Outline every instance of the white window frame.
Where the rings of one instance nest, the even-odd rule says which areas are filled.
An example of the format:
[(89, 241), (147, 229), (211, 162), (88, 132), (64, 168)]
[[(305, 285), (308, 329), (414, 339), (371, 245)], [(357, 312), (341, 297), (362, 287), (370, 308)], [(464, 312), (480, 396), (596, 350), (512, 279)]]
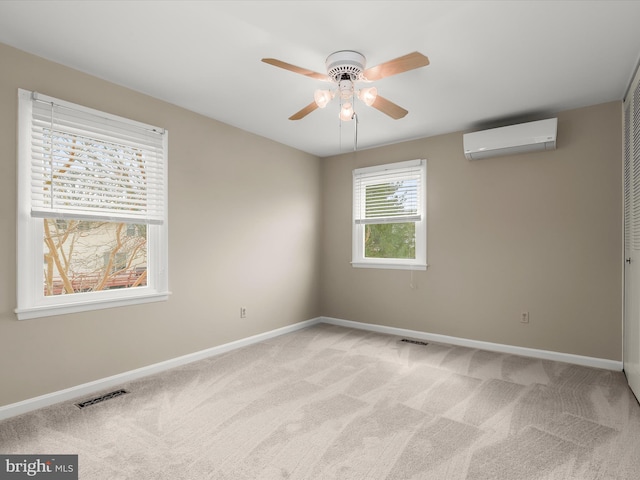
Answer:
[[(353, 207), (352, 230), (352, 266), (358, 268), (400, 269), (415, 270), (427, 270), (427, 204), (426, 200), (427, 180), (427, 160), (420, 159), (355, 169), (353, 173)], [(413, 175), (419, 174), (418, 202), (416, 214), (400, 221), (415, 221), (415, 259), (365, 258), (364, 238), (365, 232), (365, 223), (389, 223), (389, 221), (372, 222), (371, 220), (363, 221), (360, 205), (364, 205), (366, 192), (365, 188), (358, 188), (358, 184), (366, 183), (368, 179), (378, 178), (386, 173), (395, 174), (407, 169), (413, 170)]]
[[(19, 88), (18, 95), (18, 153), (17, 258), (17, 307), (15, 311), (19, 320), (167, 300), (170, 293), (168, 287), (167, 161), (168, 145), (168, 132), (162, 129)], [(114, 121), (134, 127), (162, 133), (162, 167), (163, 185), (161, 189), (164, 201), (160, 209), (161, 219), (156, 218), (148, 220), (147, 249), (147, 285), (121, 289), (48, 296), (44, 296), (44, 276), (42, 260), (44, 256), (44, 221), (41, 214), (32, 212), (33, 203), (31, 191), (32, 171), (32, 107), (35, 100), (46, 101), (109, 121)]]

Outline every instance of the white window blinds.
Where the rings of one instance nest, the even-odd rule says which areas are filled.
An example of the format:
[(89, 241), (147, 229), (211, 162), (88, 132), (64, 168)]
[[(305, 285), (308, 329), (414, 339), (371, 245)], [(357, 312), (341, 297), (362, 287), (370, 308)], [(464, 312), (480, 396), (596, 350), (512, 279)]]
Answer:
[(166, 176), (165, 158), (166, 134), (164, 130), (68, 103), (33, 92), (32, 98), (31, 159), (31, 215), (35, 217), (56, 218), (70, 218), (135, 223), (162, 224), (165, 218)]
[(354, 170), (354, 223), (361, 224), (402, 223), (421, 221), (424, 214), (424, 196), (423, 192), (425, 179), (425, 160), (416, 160), (389, 165), (363, 168)]

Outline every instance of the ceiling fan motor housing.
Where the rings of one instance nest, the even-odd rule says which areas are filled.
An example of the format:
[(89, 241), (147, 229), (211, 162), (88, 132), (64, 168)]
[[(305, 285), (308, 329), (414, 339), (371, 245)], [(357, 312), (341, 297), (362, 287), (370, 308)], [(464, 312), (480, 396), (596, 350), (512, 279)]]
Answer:
[(327, 74), (333, 81), (338, 83), (340, 80), (347, 79), (353, 81), (360, 80), (365, 67), (366, 60), (364, 56), (356, 51), (344, 50), (333, 53), (327, 57), (326, 62)]

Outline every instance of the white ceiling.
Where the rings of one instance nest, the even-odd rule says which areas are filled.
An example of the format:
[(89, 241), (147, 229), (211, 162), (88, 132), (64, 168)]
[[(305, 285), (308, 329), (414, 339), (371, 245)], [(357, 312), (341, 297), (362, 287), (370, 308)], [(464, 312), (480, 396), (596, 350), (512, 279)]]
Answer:
[(339, 124), (337, 100), (297, 122), (287, 118), (312, 101), (314, 90), (328, 84), (262, 63), (260, 58), (271, 57), (325, 74), (324, 60), (332, 51), (350, 49), (366, 55), (368, 68), (416, 50), (430, 57), (431, 65), (375, 82), (380, 94), (410, 111), (405, 118), (396, 121), (358, 101), (358, 149), (462, 130), (469, 130), (553, 114), (558, 111), (622, 99), (640, 56), (640, 1), (236, 1), (4, 1), (0, 1), (0, 42), (43, 57), (186, 108), (231, 125), (322, 157), (353, 150), (353, 122)]

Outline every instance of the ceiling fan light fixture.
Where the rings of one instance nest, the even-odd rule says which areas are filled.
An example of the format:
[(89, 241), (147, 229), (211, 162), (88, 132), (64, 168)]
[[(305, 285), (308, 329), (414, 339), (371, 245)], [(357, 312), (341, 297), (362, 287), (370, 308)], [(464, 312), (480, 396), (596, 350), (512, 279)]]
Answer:
[(349, 99), (353, 97), (354, 89), (354, 85), (352, 81), (350, 80), (341, 80), (339, 83), (340, 98), (344, 100)]
[(345, 102), (342, 106), (339, 116), (340, 120), (345, 121), (349, 121), (353, 118), (354, 112), (352, 104), (349, 102)]
[(332, 91), (319, 89), (314, 92), (314, 100), (316, 104), (319, 108), (324, 108), (332, 99), (334, 95)]
[(378, 93), (376, 87), (372, 87), (368, 88), (364, 88), (358, 91), (358, 98), (364, 102), (367, 106), (371, 106), (375, 101), (377, 97)]

